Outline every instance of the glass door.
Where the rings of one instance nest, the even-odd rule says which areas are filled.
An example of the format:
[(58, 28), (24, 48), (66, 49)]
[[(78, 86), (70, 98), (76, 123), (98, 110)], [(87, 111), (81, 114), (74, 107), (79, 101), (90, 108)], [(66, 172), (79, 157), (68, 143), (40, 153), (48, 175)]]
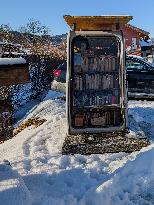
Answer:
[(122, 124), (122, 118), (120, 104), (121, 89), (120, 76), (120, 44), (116, 36), (88, 36), (86, 37), (78, 36), (72, 39), (71, 46), (71, 79), (72, 77), (71, 90), (70, 106), (71, 108), (71, 126), (74, 128), (101, 128), (119, 126)]

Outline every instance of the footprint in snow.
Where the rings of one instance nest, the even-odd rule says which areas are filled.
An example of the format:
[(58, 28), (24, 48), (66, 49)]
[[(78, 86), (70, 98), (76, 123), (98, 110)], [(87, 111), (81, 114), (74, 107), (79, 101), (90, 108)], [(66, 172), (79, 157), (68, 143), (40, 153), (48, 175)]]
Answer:
[(61, 170), (62, 169), (67, 169), (65, 168), (69, 167), (70, 163), (70, 157), (68, 156), (62, 156), (60, 160), (60, 166), (59, 164)]

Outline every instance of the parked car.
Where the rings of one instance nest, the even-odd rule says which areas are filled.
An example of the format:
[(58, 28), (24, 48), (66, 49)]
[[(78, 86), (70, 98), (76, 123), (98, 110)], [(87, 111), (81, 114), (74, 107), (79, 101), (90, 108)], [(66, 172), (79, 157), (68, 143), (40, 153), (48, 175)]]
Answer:
[(128, 85), (128, 98), (131, 99), (135, 99), (133, 98), (140, 99), (154, 99), (154, 66), (145, 60), (144, 58), (136, 56), (126, 56), (126, 63), (127, 77), (126, 77)]
[(65, 62), (61, 64), (54, 70), (53, 76), (54, 74), (54, 79), (51, 86), (52, 89), (55, 90), (62, 92), (66, 93), (64, 92), (66, 92), (66, 79), (67, 63)]
[[(126, 66), (127, 76), (128, 94), (128, 98), (131, 99), (135, 99), (133, 98), (140, 99), (154, 99), (154, 66), (143, 58), (138, 56), (126, 56)], [(66, 63), (63, 63), (58, 66), (54, 71), (54, 79), (52, 85), (52, 89), (59, 90), (57, 91), (65, 92), (66, 90), (66, 73), (67, 67)]]

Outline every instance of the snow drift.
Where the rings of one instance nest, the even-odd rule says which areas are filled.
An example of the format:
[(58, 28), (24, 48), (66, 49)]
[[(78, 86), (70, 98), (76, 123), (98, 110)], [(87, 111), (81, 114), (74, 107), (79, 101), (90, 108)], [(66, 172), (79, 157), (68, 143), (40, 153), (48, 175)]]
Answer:
[(154, 147), (153, 145), (148, 149), (144, 149), (138, 154), (137, 154), (135, 158), (131, 160), (128, 160), (124, 167), (118, 169), (110, 179), (104, 182), (97, 187), (97, 188), (90, 192), (86, 194), (86, 198), (85, 196), (81, 201), (83, 202), (80, 204), (85, 204), (92, 205), (92, 204), (99, 205), (101, 204), (110, 205), (153, 205), (154, 203), (154, 171), (153, 173), (154, 167), (154, 161), (152, 156), (154, 156)]
[(31, 197), (30, 193), (25, 184), (23, 180), (16, 171), (12, 170), (11, 166), (0, 163), (0, 204), (3, 205), (32, 205)]
[[(34, 105), (21, 108), (18, 113), (23, 113), (23, 109), (27, 111), (23, 118), (17, 125), (26, 121), (30, 118), (38, 118), (47, 120), (43, 124), (37, 127), (31, 126), (27, 127), (13, 138), (0, 145), (0, 162), (7, 158), (10, 162), (13, 169), (19, 173), (18, 175), (11, 174), (10, 167), (0, 167), (0, 200), (0, 205), (32, 205), (102, 205), (150, 205), (154, 204), (154, 157), (153, 131), (154, 119), (154, 102), (129, 102), (129, 124), (132, 131), (144, 131), (146, 135), (150, 136), (152, 145), (143, 149), (139, 152), (135, 152), (131, 154), (122, 153), (84, 156), (80, 155), (68, 156), (60, 154), (66, 134), (66, 124), (65, 101), (55, 98), (62, 94), (50, 91), (44, 100)], [(17, 200), (16, 204), (11, 204), (12, 200)], [(19, 203), (20, 200), (23, 204)]]

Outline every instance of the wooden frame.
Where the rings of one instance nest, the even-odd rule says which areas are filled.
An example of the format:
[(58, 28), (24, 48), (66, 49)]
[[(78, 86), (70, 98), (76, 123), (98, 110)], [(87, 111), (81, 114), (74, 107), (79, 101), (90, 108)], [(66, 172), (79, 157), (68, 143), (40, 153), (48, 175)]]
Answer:
[(79, 31), (87, 31), (85, 30), (94, 31), (114, 31), (121, 30), (121, 28), (131, 20), (133, 19), (133, 16), (96, 16), (75, 16), (65, 15), (64, 18), (65, 20), (72, 30)]

